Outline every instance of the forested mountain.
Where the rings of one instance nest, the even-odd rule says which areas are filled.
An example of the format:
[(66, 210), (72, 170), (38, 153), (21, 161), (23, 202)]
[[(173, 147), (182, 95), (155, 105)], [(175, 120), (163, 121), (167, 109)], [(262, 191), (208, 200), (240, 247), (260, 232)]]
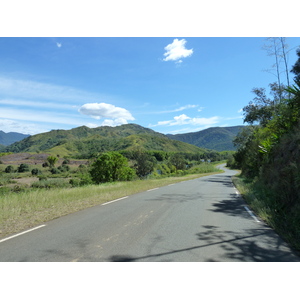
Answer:
[(19, 142), (13, 144), (6, 148), (6, 151), (15, 152), (46, 152), (56, 154), (63, 156), (72, 156), (85, 158), (91, 156), (92, 154), (107, 151), (117, 151), (132, 150), (138, 148), (145, 150), (154, 150), (174, 152), (188, 152), (192, 153), (207, 152), (202, 148), (179, 141), (171, 140), (167, 136), (136, 124), (127, 124), (122, 126), (112, 127), (107, 126), (95, 128), (89, 128), (85, 126), (80, 127), (69, 130), (56, 130), (31, 136)]
[(22, 134), (20, 133), (12, 132), (6, 133), (0, 130), (0, 145), (8, 146), (9, 145), (13, 144), (15, 142), (21, 141), (23, 139), (27, 137), (29, 137), (29, 135)]
[(172, 135), (168, 134), (167, 136), (172, 139), (184, 142), (200, 147), (214, 150), (219, 151), (225, 151), (236, 150), (232, 142), (239, 132), (244, 126), (234, 126), (232, 127), (214, 127), (206, 129), (201, 131), (189, 133)]

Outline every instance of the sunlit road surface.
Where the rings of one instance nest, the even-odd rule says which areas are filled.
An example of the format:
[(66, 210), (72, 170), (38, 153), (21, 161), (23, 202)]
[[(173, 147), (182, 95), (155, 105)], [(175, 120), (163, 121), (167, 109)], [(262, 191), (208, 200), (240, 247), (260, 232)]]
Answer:
[(298, 257), (276, 233), (262, 222), (247, 206), (232, 184), (231, 177), (236, 172), (225, 169), (225, 173), (208, 176), (163, 187), (119, 199), (66, 216), (59, 218), (17, 235), (8, 237), (0, 241), (0, 261), (47, 262), (64, 262), (68, 261), (79, 262), (85, 261), (90, 262), (147, 262), (210, 262), (217, 261), (221, 262), (230, 261), (235, 262), (276, 261), (300, 261)]

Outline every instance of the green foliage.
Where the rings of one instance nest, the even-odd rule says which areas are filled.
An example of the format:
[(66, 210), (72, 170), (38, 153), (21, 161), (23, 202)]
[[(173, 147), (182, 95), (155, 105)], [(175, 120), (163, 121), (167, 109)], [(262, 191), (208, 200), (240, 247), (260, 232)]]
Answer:
[(170, 158), (170, 162), (173, 166), (174, 165), (177, 170), (182, 170), (186, 169), (187, 162), (186, 161), (183, 155), (184, 154), (178, 153), (173, 154)]
[(60, 179), (45, 179), (47, 180), (42, 180), (32, 183), (32, 187), (35, 188), (49, 189), (58, 188), (66, 188), (70, 186), (70, 185), (67, 181)]
[[(182, 134), (178, 134), (172, 135), (170, 134), (166, 135), (170, 138), (197, 146), (201, 148), (211, 149), (217, 151), (228, 151), (230, 150), (234, 152), (235, 148), (232, 142), (234, 138), (243, 127), (244, 126), (234, 126), (230, 127), (214, 127), (206, 129), (196, 132)], [(204, 156), (208, 151), (199, 151), (199, 154), (203, 160)]]
[(34, 175), (40, 175), (43, 173), (37, 168), (35, 168), (31, 170), (31, 174)]
[(62, 172), (57, 168), (51, 168), (50, 171), (52, 174), (59, 174)]
[(154, 151), (153, 155), (159, 160), (164, 159), (164, 152), (180, 152), (199, 153), (203, 154), (207, 151), (183, 142), (171, 140), (166, 136), (147, 128), (134, 124), (127, 124), (115, 127), (107, 127), (89, 128), (84, 126), (68, 130), (53, 130), (49, 132), (35, 135), (27, 138), (8, 147), (5, 151), (20, 152), (34, 152), (41, 151), (49, 153), (54, 156), (61, 153), (61, 156), (67, 156), (80, 159), (87, 159), (95, 157), (100, 153), (111, 151), (130, 151), (138, 147), (146, 151)]
[(21, 173), (30, 171), (29, 170), (29, 166), (27, 164), (23, 164), (22, 162), (18, 168), (18, 172)]
[[(286, 90), (285, 98), (279, 101), (274, 97), (273, 101), (266, 103), (264, 112), (272, 112), (271, 115), (267, 114), (254, 118), (251, 111), (243, 110), (247, 112), (245, 120), (254, 120), (260, 123), (256, 126), (251, 126), (237, 137), (235, 141), (238, 146), (237, 152), (234, 155), (234, 159), (241, 168), (243, 176), (255, 183), (250, 188), (258, 192), (258, 197), (255, 201), (256, 205), (263, 208), (266, 213), (269, 224), (283, 233), (284, 235), (293, 236), (293, 240), (299, 240), (300, 236), (300, 230), (299, 226), (300, 216), (300, 113), (300, 81), (295, 81), (295, 85), (288, 87)], [(297, 54), (300, 56), (300, 49)]]
[(5, 169), (5, 173), (13, 173), (15, 171), (13, 166), (11, 165), (7, 166)]
[(95, 162), (91, 166), (90, 172), (93, 182), (98, 183), (96, 184), (107, 182), (120, 181), (124, 181), (131, 180), (134, 176), (134, 172), (128, 165), (128, 161), (124, 156), (119, 153), (115, 152), (107, 152), (99, 156)]
[(137, 176), (141, 178), (144, 178), (150, 174), (154, 169), (154, 167), (157, 161), (156, 162), (156, 158), (149, 153), (140, 149), (135, 149), (137, 150), (133, 151), (133, 158), (135, 162), (134, 166)]
[(57, 161), (58, 161), (58, 157), (54, 156), (48, 156), (47, 158), (47, 162), (48, 162), (50, 167), (54, 167)]

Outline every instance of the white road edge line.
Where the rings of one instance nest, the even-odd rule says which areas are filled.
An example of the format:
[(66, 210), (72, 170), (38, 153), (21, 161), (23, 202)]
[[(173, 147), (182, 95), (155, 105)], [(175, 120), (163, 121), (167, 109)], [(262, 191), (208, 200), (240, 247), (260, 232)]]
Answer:
[(147, 192), (159, 189), (160, 188), (155, 188), (147, 190)]
[(260, 222), (256, 217), (247, 206), (244, 206), (244, 207), (246, 210), (250, 215), (256, 222)]
[(111, 203), (122, 200), (128, 198), (128, 196), (124, 196), (126, 197), (119, 198), (108, 202), (101, 204), (104, 205), (111, 204)]
[(17, 234), (3, 239), (1, 241), (0, 239), (0, 243), (1, 243), (8, 240), (16, 237), (27, 233), (38, 229), (47, 226), (44, 224), (39, 226), (38, 226), (34, 228), (28, 230)]

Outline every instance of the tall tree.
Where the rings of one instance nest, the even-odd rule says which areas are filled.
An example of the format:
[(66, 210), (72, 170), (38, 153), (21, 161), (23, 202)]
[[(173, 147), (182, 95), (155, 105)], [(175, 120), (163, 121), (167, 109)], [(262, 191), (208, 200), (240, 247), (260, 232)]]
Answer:
[(295, 74), (296, 76), (294, 78), (295, 82), (299, 84), (300, 86), (300, 48), (298, 48), (296, 52), (298, 57), (298, 59), (294, 65), (293, 66), (291, 70), (291, 72)]
[[(267, 42), (263, 47), (264, 50), (266, 50), (268, 55), (270, 56), (274, 56), (275, 58), (275, 62), (272, 66), (272, 70), (268, 69), (267, 71), (276, 76), (279, 89), (279, 102), (281, 102), (284, 97), (283, 96), (282, 91), (283, 89), (281, 88), (283, 85), (281, 77), (282, 73), (285, 73), (286, 77), (286, 85), (289, 86), (290, 84), (289, 78), (289, 74), (287, 60), (287, 56), (289, 52), (287, 49), (288, 49), (288, 45), (286, 42), (286, 38), (282, 37), (268, 37), (270, 38), (266, 38)], [(283, 64), (284, 66), (281, 65)]]

